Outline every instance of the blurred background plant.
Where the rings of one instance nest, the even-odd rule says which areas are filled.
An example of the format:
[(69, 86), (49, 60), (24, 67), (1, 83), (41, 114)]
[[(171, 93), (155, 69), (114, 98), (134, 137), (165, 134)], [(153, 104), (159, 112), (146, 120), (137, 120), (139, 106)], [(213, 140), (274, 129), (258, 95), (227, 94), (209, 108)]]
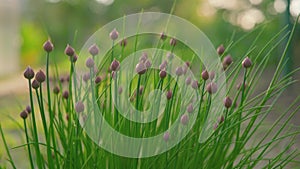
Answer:
[[(4, 113), (0, 115), (3, 129), (11, 134), (7, 141), (13, 145), (20, 145), (17, 138), (21, 137), (13, 124), (6, 115), (14, 111), (17, 116), (23, 105), (28, 103), (26, 95), (26, 84), (20, 72), (29, 64), (36, 68), (44, 66), (45, 57), (41, 45), (50, 36), (56, 48), (53, 52), (52, 57), (59, 65), (66, 65), (68, 61), (62, 53), (67, 43), (71, 44), (74, 48), (79, 49), (91, 34), (107, 23), (124, 15), (130, 14), (143, 11), (149, 11), (170, 13), (174, 0), (122, 0), (92, 0), (88, 1), (82, 0), (1, 0), (0, 7), (0, 107)], [(186, 19), (193, 23), (203, 31), (217, 48), (220, 44), (228, 45), (233, 41), (238, 39), (247, 33), (256, 29), (265, 29), (256, 42), (256, 46), (263, 47), (268, 40), (288, 24), (286, 31), (290, 31), (296, 17), (300, 11), (300, 0), (185, 0), (177, 0), (173, 14)], [(288, 52), (288, 63), (286, 67), (286, 72), (300, 66), (300, 30), (298, 26), (295, 32), (295, 34)], [(234, 50), (230, 51), (232, 56), (236, 58), (242, 58), (245, 51), (247, 51), (259, 32), (259, 31), (248, 36), (249, 41), (240, 41)], [(271, 53), (270, 61), (268, 65), (263, 83), (267, 83), (269, 79), (268, 71), (271, 72), (275, 69), (275, 65), (279, 60), (285, 44), (284, 40), (281, 47), (279, 47)], [(299, 92), (299, 83), (289, 89), (283, 100), (284, 104), (291, 101)], [(2, 157), (4, 152), (0, 149), (0, 157)], [(16, 149), (15, 154), (17, 159), (19, 154)], [(294, 124), (300, 124), (295, 119)], [(283, 105), (278, 111), (285, 108)]]

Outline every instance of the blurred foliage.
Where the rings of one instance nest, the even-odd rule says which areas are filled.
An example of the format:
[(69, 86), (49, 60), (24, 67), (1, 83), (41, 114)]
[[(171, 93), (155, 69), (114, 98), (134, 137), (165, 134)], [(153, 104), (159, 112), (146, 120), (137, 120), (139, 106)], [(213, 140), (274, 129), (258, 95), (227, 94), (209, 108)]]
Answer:
[[(71, 44), (74, 48), (79, 50), (89, 36), (102, 26), (113, 20), (128, 14), (144, 11), (150, 11), (170, 13), (174, 2), (173, 0), (128, 0), (124, 1), (120, 0), (92, 0), (88, 1), (82, 0), (47, 0), (42, 1), (38, 0), (29, 0), (24, 2), (22, 29), (22, 36), (23, 40), (22, 51), (23, 64), (35, 64), (41, 60), (33, 57), (35, 55), (41, 55), (42, 50), (41, 45), (49, 36), (55, 45), (55, 56), (57, 61), (62, 60), (64, 54), (62, 52), (67, 44)], [(232, 16), (238, 17), (246, 11), (250, 9), (255, 9), (260, 10), (268, 23), (255, 23), (256, 27), (263, 24), (264, 32), (258, 41), (257, 46), (265, 45), (266, 41), (279, 31), (288, 23), (285, 13), (278, 14), (274, 14), (270, 7), (275, 2), (272, 0), (266, 0), (256, 5), (249, 2), (255, 0), (245, 0), (235, 1), (241, 4), (241, 8), (235, 8), (231, 9), (217, 4), (214, 8), (207, 11), (206, 13), (213, 12), (213, 15), (206, 15), (202, 7), (210, 1), (212, 5), (220, 0), (177, 0), (175, 8), (173, 13), (178, 16), (186, 19), (198, 26), (211, 40), (216, 47), (220, 44), (228, 45), (230, 41), (237, 39), (245, 34), (248, 30), (242, 29), (238, 23), (234, 23), (230, 18)], [(241, 53), (233, 53), (231, 54), (240, 57), (249, 46), (250, 42), (243, 42), (239, 45)], [(300, 33), (299, 28), (296, 33), (296, 37), (295, 41), (299, 42)], [(258, 32), (251, 34), (253, 40), (257, 36)], [(278, 49), (279, 53), (283, 49)], [(277, 57), (273, 57), (275, 62)], [(279, 55), (277, 52), (274, 56)], [(109, 5), (104, 3), (111, 3)]]

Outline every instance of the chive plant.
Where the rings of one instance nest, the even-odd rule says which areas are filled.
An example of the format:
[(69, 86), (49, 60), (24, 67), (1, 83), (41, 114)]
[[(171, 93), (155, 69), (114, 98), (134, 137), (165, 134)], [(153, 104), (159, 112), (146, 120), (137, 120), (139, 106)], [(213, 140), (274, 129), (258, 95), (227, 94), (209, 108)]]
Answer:
[[(137, 75), (131, 82), (129, 89), (119, 88), (112, 86), (112, 82), (119, 74), (120, 62), (125, 58), (124, 53), (132, 47), (135, 52), (138, 48), (138, 36), (121, 40), (120, 45), (115, 42), (119, 35), (115, 28), (109, 35), (112, 41), (112, 49), (107, 55), (108, 59), (96, 66), (95, 60), (100, 51), (97, 45), (93, 44), (89, 49), (90, 57), (86, 60), (85, 65), (89, 70), (83, 77), (82, 83), (89, 84), (86, 89), (91, 91), (96, 101), (92, 106), (85, 106), (84, 102), (89, 100), (76, 100), (79, 91), (74, 90), (74, 86), (81, 84), (73, 78), (77, 76), (75, 70), (78, 57), (74, 48), (68, 44), (64, 52), (70, 62), (70, 70), (67, 80), (59, 77), (58, 68), (50, 70), (51, 53), (54, 49), (52, 42), (48, 39), (43, 46), (46, 53), (46, 75), (42, 69), (35, 74), (33, 69), (28, 66), (24, 72), (24, 76), (28, 82), (29, 100), (30, 104), (20, 114), (23, 122), (25, 143), (17, 147), (9, 147), (1, 127), (1, 134), (12, 169), (17, 167), (10, 152), (20, 148), (26, 148), (28, 163), (21, 166), (27, 168), (149, 168), (284, 168), (289, 165), (300, 166), (298, 159), (299, 151), (292, 149), (296, 137), (300, 132), (292, 130), (289, 123), (299, 109), (299, 97), (291, 103), (275, 122), (259, 137), (255, 137), (263, 131), (266, 117), (274, 111), (283, 91), (296, 81), (290, 79), (297, 70), (281, 76), (285, 62), (286, 52), (289, 45), (287, 44), (278, 64), (267, 90), (257, 94), (255, 90), (267, 65), (272, 51), (276, 49), (285, 38), (289, 38), (290, 44), (296, 24), (291, 33), (285, 35), (283, 30), (272, 37), (257, 54), (252, 54), (258, 37), (253, 41), (248, 50), (241, 57), (232, 57), (229, 52), (234, 50), (239, 41), (248, 40), (246, 35), (235, 42), (231, 41), (227, 46), (221, 44), (216, 50), (222, 60), (223, 67), (227, 77), (228, 88), (227, 95), (224, 99), (224, 111), (214, 126), (214, 133), (204, 143), (198, 143), (198, 137), (201, 133), (201, 127), (213, 106), (211, 100), (220, 87), (213, 81), (216, 77), (214, 72), (208, 72), (202, 65), (199, 71), (197, 65), (193, 65), (194, 60), (186, 60), (186, 65), (172, 65), (172, 58), (181, 43), (175, 39), (167, 37), (163, 32), (160, 36), (159, 48), (163, 49), (167, 48), (172, 49), (166, 60), (160, 60), (160, 70), (151, 70), (152, 63), (145, 52), (139, 59), (138, 63), (132, 66)], [(80, 120), (78, 114), (93, 108), (100, 108), (106, 121), (119, 132), (130, 136), (139, 137), (152, 136), (163, 132), (163, 141), (167, 143), (172, 139), (172, 134), (165, 130), (178, 118), (183, 126), (190, 122), (189, 115), (198, 111), (199, 115), (193, 128), (185, 138), (173, 148), (164, 153), (152, 157), (136, 159), (118, 156), (106, 151), (93, 142), (80, 126)], [(114, 105), (113, 100), (122, 104), (122, 100), (118, 96), (122, 94), (124, 90), (129, 90), (129, 99), (136, 110), (145, 110), (149, 104), (144, 100), (152, 89), (158, 89), (164, 92), (167, 102), (161, 122), (156, 120), (147, 124), (136, 123), (128, 120), (121, 116)], [(187, 87), (191, 88), (199, 93), (198, 97), (186, 105), (186, 113), (178, 117), (179, 113), (178, 105), (182, 99), (179, 95), (179, 89), (177, 85), (179, 80), (183, 80)], [(200, 82), (189, 77), (183, 78), (188, 69), (198, 72)], [(271, 155), (271, 150), (284, 140), (288, 140), (288, 144)], [(172, 77), (166, 73), (174, 66), (176, 77)], [(42, 127), (38, 128), (38, 119), (42, 119)], [(155, 103), (159, 103), (162, 98), (158, 97)], [(94, 124), (102, 123), (95, 118)], [(238, 80), (241, 75), (243, 80)], [(57, 74), (51, 75), (51, 71)], [(113, 89), (118, 92), (113, 93)], [(199, 108), (195, 109), (196, 104)], [(46, 84), (46, 90), (43, 89)]]

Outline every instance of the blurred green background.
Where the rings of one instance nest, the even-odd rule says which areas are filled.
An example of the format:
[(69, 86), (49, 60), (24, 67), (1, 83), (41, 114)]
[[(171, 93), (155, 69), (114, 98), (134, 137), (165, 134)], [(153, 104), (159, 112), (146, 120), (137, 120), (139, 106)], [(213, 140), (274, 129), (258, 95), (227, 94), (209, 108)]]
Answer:
[[(4, 129), (13, 135), (8, 137), (8, 141), (13, 145), (20, 145), (23, 139), (15, 139), (22, 137), (21, 131), (17, 131), (13, 122), (7, 117), (17, 115), (28, 104), (27, 89), (27, 85), (21, 73), (28, 64), (36, 69), (43, 68), (45, 61), (45, 54), (42, 48), (42, 44), (50, 37), (55, 46), (55, 50), (51, 56), (60, 64), (67, 61), (66, 57), (63, 52), (66, 44), (71, 44), (75, 49), (79, 50), (87, 39), (97, 30), (107, 23), (122, 16), (143, 11), (170, 13), (174, 2), (173, 0), (1, 0), (0, 7), (0, 94), (1, 124), (5, 124)], [(175, 4), (173, 14), (186, 19), (200, 28), (208, 37), (216, 48), (221, 44), (228, 45), (232, 36), (234, 41), (257, 28), (265, 30), (256, 44), (259, 50), (264, 45), (278, 32), (288, 25), (288, 32), (294, 23), (297, 15), (300, 13), (300, 0), (177, 0)], [(300, 26), (297, 27), (291, 46), (288, 51), (289, 63), (286, 69), (289, 70), (300, 66)], [(245, 57), (243, 55), (260, 31), (255, 31), (245, 40), (241, 41), (235, 49), (229, 52), (234, 58), (241, 57)], [(283, 44), (271, 54), (270, 71), (266, 73), (266, 84), (283, 50), (285, 44)], [(285, 102), (290, 102), (299, 91), (299, 82), (285, 97)], [(14, 152), (15, 159), (22, 161), (22, 153)], [(4, 151), (0, 150), (0, 162), (1, 162)]]

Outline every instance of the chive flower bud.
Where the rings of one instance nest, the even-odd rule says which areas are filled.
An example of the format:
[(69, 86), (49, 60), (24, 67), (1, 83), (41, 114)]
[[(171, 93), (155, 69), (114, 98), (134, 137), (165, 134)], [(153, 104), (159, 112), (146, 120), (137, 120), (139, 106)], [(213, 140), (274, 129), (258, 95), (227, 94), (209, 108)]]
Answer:
[(112, 40), (116, 40), (117, 39), (119, 35), (118, 31), (114, 28), (109, 35)]
[(249, 57), (246, 57), (242, 62), (242, 66), (247, 69), (248, 68), (252, 66), (252, 62)]
[(78, 114), (79, 113), (83, 112), (85, 107), (84, 108), (84, 104), (80, 101), (78, 101), (75, 105), (75, 110)]
[(204, 70), (201, 74), (202, 79), (205, 81), (209, 79), (209, 74), (207, 70)]
[(94, 44), (88, 49), (89, 53), (93, 56), (95, 56), (99, 53), (99, 49), (97, 45), (95, 44)]
[(28, 113), (24, 110), (20, 113), (20, 117), (25, 120), (28, 116)]
[(68, 43), (65, 49), (65, 54), (71, 57), (72, 56), (75, 54), (75, 51)]
[(29, 65), (25, 70), (23, 74), (25, 78), (29, 80), (33, 78), (35, 74), (33, 70)]
[(187, 124), (189, 120), (189, 118), (187, 114), (184, 114), (182, 115), (180, 120), (181, 124), (186, 125), (187, 125)]
[(220, 55), (222, 55), (224, 53), (225, 49), (222, 43), (217, 49), (217, 53)]
[(42, 70), (40, 70), (36, 73), (35, 78), (39, 83), (40, 83), (44, 82), (46, 78), (46, 76)]
[(48, 53), (50, 53), (53, 49), (54, 47), (50, 40), (47, 40), (43, 45), (43, 49)]

